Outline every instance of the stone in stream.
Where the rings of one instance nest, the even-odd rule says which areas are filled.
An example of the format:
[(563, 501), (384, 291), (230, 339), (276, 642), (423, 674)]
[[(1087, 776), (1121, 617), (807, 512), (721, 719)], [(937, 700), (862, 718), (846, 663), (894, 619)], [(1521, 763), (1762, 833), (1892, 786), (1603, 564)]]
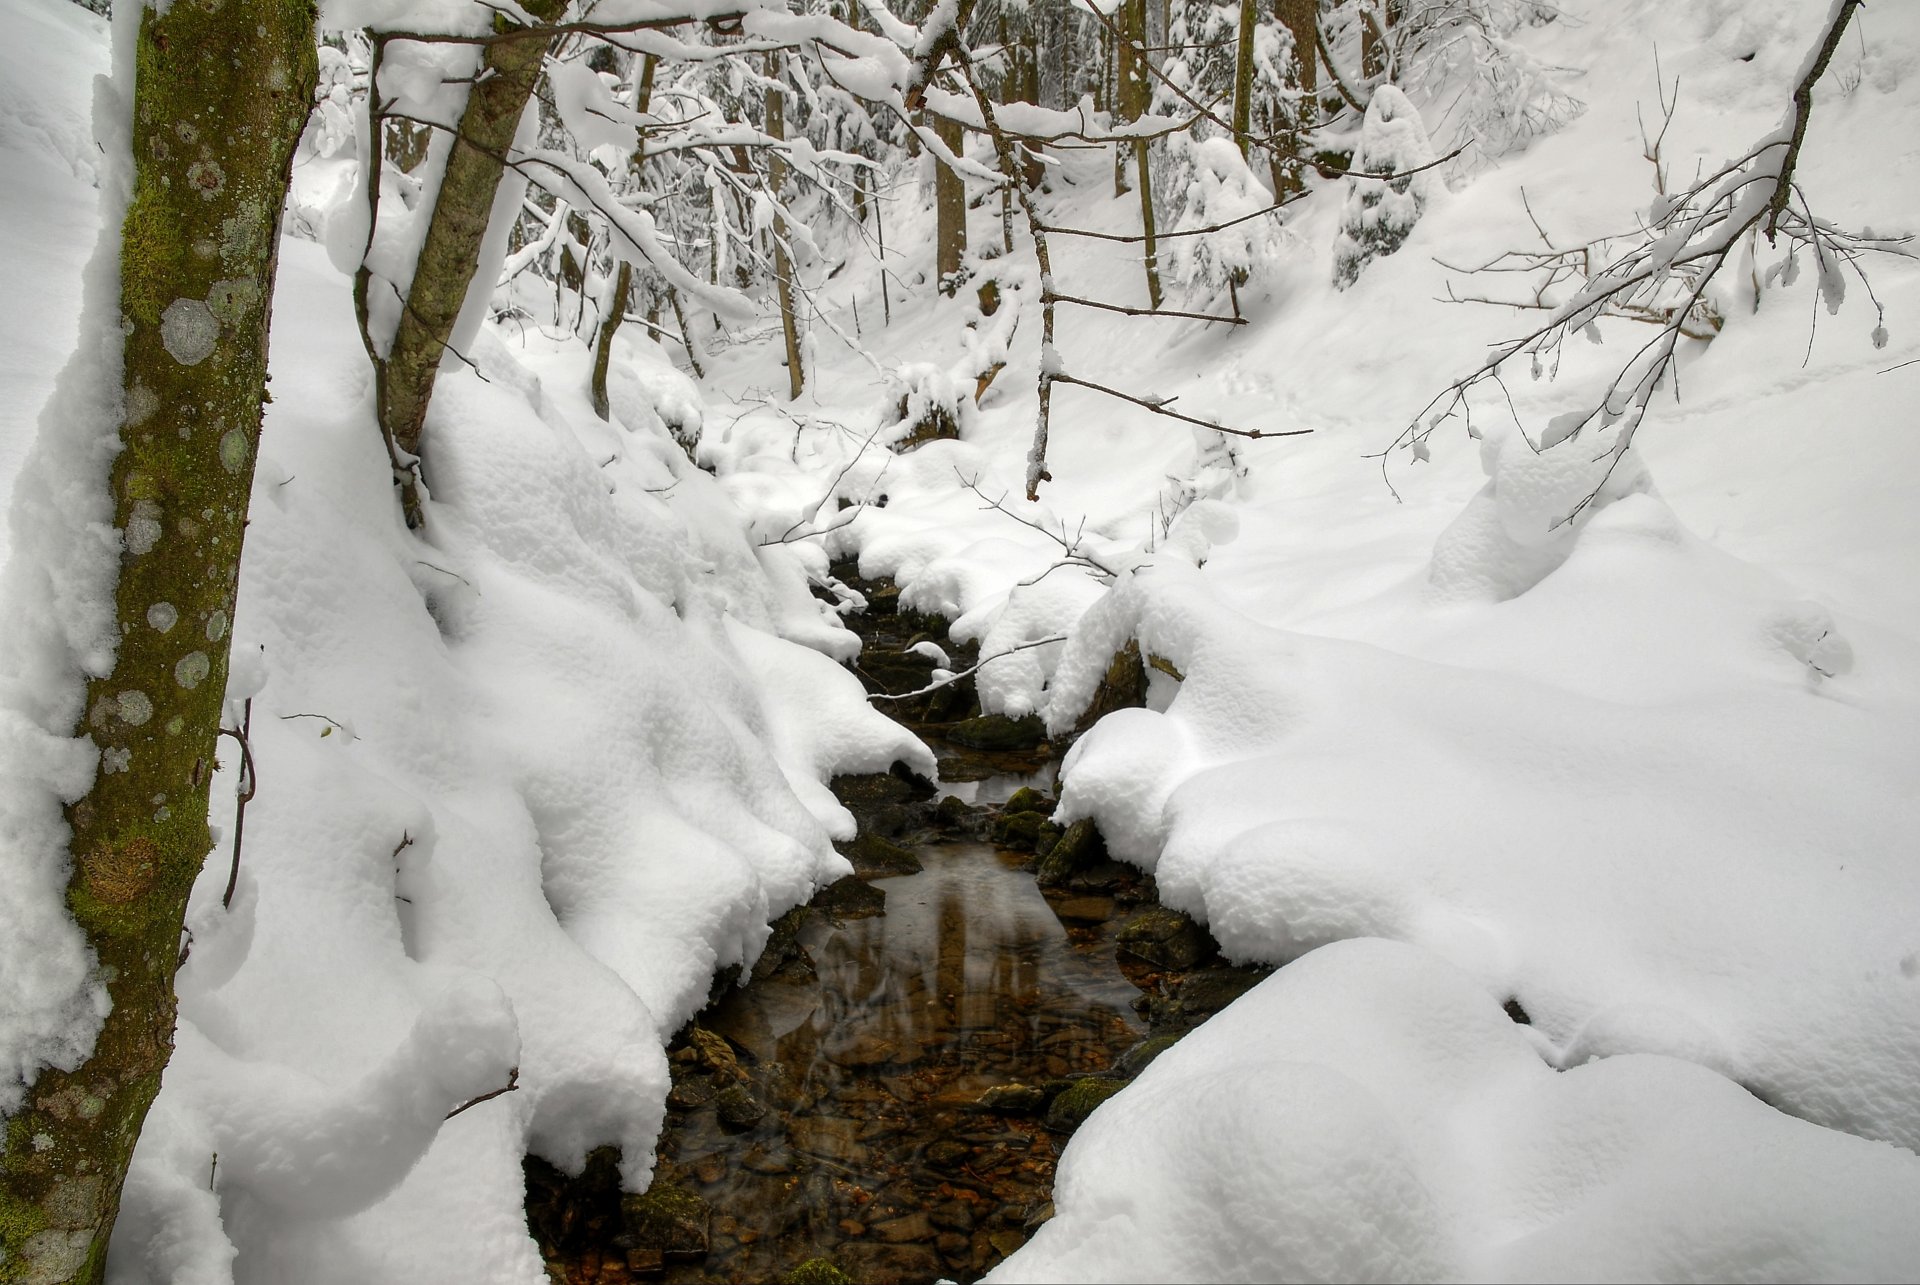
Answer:
[(853, 1279), (827, 1258), (815, 1257), (801, 1263), (786, 1273), (782, 1280), (784, 1285), (852, 1285)]
[(943, 734), (952, 742), (971, 749), (990, 751), (1030, 750), (1042, 745), (1046, 739), (1045, 725), (1039, 717), (1031, 714), (1016, 718), (1001, 714), (988, 714), (958, 722), (945, 729)]
[(1047, 814), (1036, 811), (1005, 812), (992, 823), (989, 832), (993, 840), (1007, 847), (1023, 851), (1037, 851), (1042, 830), (1049, 825)]
[(942, 1139), (931, 1143), (924, 1153), (926, 1161), (933, 1168), (944, 1171), (956, 1170), (964, 1166), (971, 1156), (973, 1150), (965, 1144), (947, 1139)]
[(817, 892), (809, 904), (837, 923), (878, 915), (884, 913), (885, 893), (856, 876), (850, 875), (840, 879)]
[(1059, 919), (1085, 923), (1103, 923), (1111, 919), (1115, 911), (1115, 903), (1112, 897), (1088, 895), (1065, 898), (1051, 904), (1055, 914)]
[(1057, 805), (1056, 801), (1044, 795), (1034, 788), (1023, 786), (1013, 792), (1003, 807), (1005, 813), (1036, 812), (1051, 816)]
[(1125, 1087), (1125, 1081), (1108, 1077), (1088, 1076), (1074, 1082), (1072, 1086), (1054, 1098), (1048, 1109), (1045, 1122), (1049, 1128), (1066, 1133), (1075, 1131), (1101, 1103)]
[(950, 1200), (934, 1208), (929, 1215), (932, 1225), (943, 1230), (962, 1233), (971, 1232), (976, 1224), (976, 1218), (971, 1208), (962, 1200)]
[(829, 787), (837, 799), (857, 815), (871, 807), (883, 804), (920, 802), (933, 799), (938, 791), (931, 783), (914, 773), (903, 762), (896, 762), (888, 772), (840, 775), (832, 778)]
[(1188, 969), (1217, 952), (1218, 947), (1209, 934), (1184, 913), (1157, 906), (1140, 911), (1121, 927), (1116, 938), (1118, 952), (1160, 968), (1175, 970)]
[(1160, 1035), (1141, 1041), (1127, 1050), (1116, 1065), (1116, 1071), (1129, 1078), (1134, 1077), (1161, 1054), (1178, 1042), (1180, 1035)]
[(801, 1150), (825, 1159), (850, 1166), (864, 1164), (869, 1156), (869, 1149), (856, 1140), (860, 1125), (854, 1120), (828, 1116), (797, 1117), (789, 1122), (789, 1136), (794, 1146)]
[(711, 1209), (706, 1201), (687, 1188), (676, 1183), (656, 1180), (646, 1193), (622, 1196), (621, 1215), (626, 1235), (633, 1249), (645, 1255), (657, 1254), (667, 1261), (697, 1260), (707, 1254), (710, 1244)]
[(891, 1039), (873, 1034), (859, 1033), (830, 1042), (823, 1050), (829, 1060), (841, 1067), (860, 1068), (894, 1064), (907, 1065), (917, 1062), (925, 1056), (925, 1048), (912, 1038)]
[(1060, 886), (1080, 871), (1107, 859), (1106, 847), (1092, 818), (1083, 818), (1071, 824), (1043, 855), (1035, 877), (1042, 887)]
[(851, 862), (857, 875), (869, 877), (915, 874), (921, 871), (923, 866), (918, 857), (910, 850), (875, 833), (863, 832), (851, 841), (835, 841), (835, 848)]
[(933, 823), (938, 830), (970, 834), (980, 827), (984, 819), (984, 810), (971, 805), (954, 795), (948, 795), (940, 799), (934, 810)]
[(977, 1100), (977, 1105), (984, 1110), (1011, 1115), (1035, 1115), (1046, 1107), (1048, 1099), (1047, 1091), (1043, 1086), (1015, 1083), (995, 1086), (982, 1093)]
[(927, 1213), (918, 1211), (872, 1224), (868, 1230), (877, 1239), (890, 1243), (901, 1243), (926, 1240), (933, 1236), (933, 1228)]
[(734, 1084), (721, 1091), (716, 1098), (716, 1113), (721, 1124), (730, 1130), (738, 1131), (748, 1129), (765, 1117), (768, 1109), (745, 1084)]

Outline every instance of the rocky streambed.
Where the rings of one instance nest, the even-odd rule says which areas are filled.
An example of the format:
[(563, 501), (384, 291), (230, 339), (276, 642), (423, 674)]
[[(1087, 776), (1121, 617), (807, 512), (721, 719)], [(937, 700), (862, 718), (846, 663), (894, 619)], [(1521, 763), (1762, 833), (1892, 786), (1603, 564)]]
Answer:
[[(965, 682), (889, 709), (936, 747), (944, 786), (939, 790), (904, 771), (836, 779), (835, 792), (860, 820), (860, 836), (841, 846), (857, 871), (782, 918), (752, 975), (717, 979), (714, 999), (669, 1049), (673, 1081), (651, 1189), (638, 1197), (619, 1192), (614, 1152), (595, 1153), (584, 1173), (571, 1178), (535, 1159), (527, 1162), (529, 1220), (555, 1281), (972, 1281), (1013, 1251), (1049, 1216), (1054, 1162), (1073, 1129), (1166, 1046), (1256, 982), (1262, 972), (1224, 966), (1204, 929), (1158, 905), (1151, 879), (1107, 858), (1093, 826), (1053, 824), (1055, 751), (1035, 721), (982, 717)], [(852, 622), (867, 644), (856, 670), (873, 693), (913, 692), (928, 684), (933, 662), (909, 647), (925, 638), (946, 647), (958, 669), (972, 660), (945, 640), (944, 622), (894, 610), (890, 585), (857, 582), (870, 609)]]

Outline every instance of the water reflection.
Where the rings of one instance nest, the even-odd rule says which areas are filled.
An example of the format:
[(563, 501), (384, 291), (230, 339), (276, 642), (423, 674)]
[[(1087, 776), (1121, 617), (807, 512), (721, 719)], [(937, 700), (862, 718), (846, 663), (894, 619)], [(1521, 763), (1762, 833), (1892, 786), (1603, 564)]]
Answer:
[[(1019, 1244), (1030, 1218), (1048, 1199), (1057, 1140), (1036, 1119), (983, 1111), (976, 1103), (986, 1089), (1102, 1071), (1146, 1032), (1129, 1005), (1137, 993), (1118, 972), (1106, 924), (1064, 924), (1014, 858), (984, 844), (924, 847), (922, 873), (877, 881), (887, 894), (885, 915), (838, 925), (816, 916), (800, 936), (814, 967), (792, 969), (728, 996), (704, 1021), (744, 1053), (739, 1076), (773, 1108), (757, 1121), (726, 1120), (699, 1084), (681, 1084), (662, 1150), (664, 1174), (690, 1182), (716, 1209), (712, 1251), (703, 1262), (669, 1267), (670, 1280), (768, 1280), (816, 1254), (831, 1257), (858, 1280), (971, 1279)], [(683, 1057), (676, 1075), (691, 1082), (710, 1071)]]

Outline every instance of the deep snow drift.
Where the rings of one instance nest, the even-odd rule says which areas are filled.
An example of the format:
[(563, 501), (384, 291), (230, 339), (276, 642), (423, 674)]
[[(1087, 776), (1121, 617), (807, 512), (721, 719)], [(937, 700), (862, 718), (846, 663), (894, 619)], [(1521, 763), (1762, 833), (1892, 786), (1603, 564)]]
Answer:
[[(268, 416), (235, 628), (234, 705), (251, 695), (259, 777), (233, 910), (220, 908), (230, 849), (219, 843), (194, 897), (178, 1050), (130, 1177), (113, 1269), (125, 1281), (543, 1280), (520, 1208), (523, 1151), (575, 1165), (591, 1145), (623, 1144), (632, 1185), (644, 1183), (666, 1084), (661, 1043), (702, 1001), (714, 969), (755, 956), (772, 917), (844, 868), (826, 842), (850, 823), (821, 785), (831, 773), (931, 761), (836, 669), (854, 642), (805, 590), (843, 552), (996, 656), (979, 675), (988, 705), (1069, 726), (1125, 640), (1160, 658), (1148, 704), (1097, 725), (1063, 766), (1064, 816), (1086, 816), (1241, 960), (1293, 961), (1098, 1110), (1064, 1156), (1055, 1218), (999, 1278), (1910, 1278), (1920, 1271), (1920, 1069), (1920, 513), (1911, 502), (1920, 270), (1876, 265), (1892, 343), (1871, 347), (1872, 307), (1858, 296), (1808, 338), (1816, 284), (1724, 285), (1720, 336), (1685, 348), (1679, 402), (1661, 401), (1601, 503), (1554, 527), (1592, 484), (1591, 458), (1563, 446), (1540, 454), (1489, 411), (1478, 443), (1446, 429), (1426, 462), (1370, 460), (1431, 394), (1524, 324), (1512, 310), (1439, 301), (1483, 286), (1450, 270), (1538, 240), (1526, 210), (1562, 243), (1630, 229), (1654, 196), (1634, 109), (1656, 100), (1652, 49), (1684, 87), (1666, 155), (1675, 176), (1715, 164), (1776, 124), (1823, 3), (1583, 4), (1516, 37), (1585, 104), (1558, 132), (1435, 180), (1407, 245), (1333, 288), (1346, 185), (1330, 180), (1261, 236), (1242, 329), (1065, 312), (1058, 345), (1069, 370), (1247, 428), (1314, 428), (1314, 436), (1247, 444), (1062, 387), (1042, 503), (1018, 500), (1033, 411), (1039, 315), (1024, 241), (998, 256), (995, 201), (974, 212), (975, 267), (1010, 299), (996, 315), (931, 295), (931, 181), (909, 167), (886, 202), (893, 280), (829, 237), (805, 269), (882, 370), (816, 326), (808, 394), (787, 408), (774, 330), (714, 336), (704, 388), (672, 368), (679, 354), (623, 332), (610, 426), (591, 415), (581, 348), (520, 326), (481, 333), (478, 378), (443, 379), (433, 420), (434, 545), (407, 536), (395, 511), (344, 281), (314, 243), (284, 246)], [(97, 20), (0, 0), (8, 31), (57, 30), (0, 42), (0, 93), (28, 85), (36, 114), (0, 131), (6, 227), (35, 247), (7, 264), (17, 297), (72, 301), (92, 228), (85, 77), (105, 58)], [(1920, 190), (1920, 11), (1873, 5), (1821, 86), (1799, 178), (1818, 211), (1842, 223), (1906, 230)], [(6, 460), (16, 458), (69, 330), (17, 309), (0, 317)], [(1638, 322), (1608, 319), (1551, 380), (1508, 386), (1530, 429), (1577, 403), (1639, 340)], [(1063, 152), (1043, 202), (1053, 224), (1133, 231), (1138, 202), (1113, 196), (1106, 158)], [(966, 389), (997, 360), (1008, 363), (952, 440), (891, 454), (895, 405)], [(1068, 292), (1141, 305), (1139, 261), (1062, 236), (1054, 269)], [(321, 213), (337, 187), (317, 160), (296, 197)], [(516, 1065), (521, 1088), (439, 1124), (447, 1108), (501, 1084)], [(699, 421), (701, 472), (668, 431)], [(232, 807), (233, 764), (214, 785), (215, 817)], [(1197, 285), (1174, 306), (1224, 307)]]

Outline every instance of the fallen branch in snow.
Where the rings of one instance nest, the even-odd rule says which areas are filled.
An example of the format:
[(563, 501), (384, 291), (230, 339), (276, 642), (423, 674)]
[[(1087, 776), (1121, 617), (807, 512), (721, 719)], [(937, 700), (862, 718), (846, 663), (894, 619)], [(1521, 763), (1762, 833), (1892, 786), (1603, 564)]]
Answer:
[(1244, 317), (1215, 315), (1168, 309), (1142, 308), (1054, 293), (1052, 297), (1056, 302), (1072, 304), (1134, 316), (1162, 317), (1190, 319), (1234, 325), (1248, 324)]
[(1665, 387), (1688, 323), (1707, 307), (1707, 288), (1743, 243), (1754, 249), (1763, 224), (1770, 246), (1781, 233), (1790, 242), (1786, 257), (1767, 270), (1765, 284), (1778, 277), (1788, 285), (1798, 276), (1800, 252), (1810, 252), (1820, 285), (1816, 300), (1835, 313), (1844, 299), (1847, 268), (1862, 282), (1881, 317), (1871, 336), (1876, 347), (1885, 345), (1884, 311), (1859, 260), (1869, 252), (1907, 255), (1907, 238), (1846, 231), (1815, 215), (1792, 177), (1812, 103), (1811, 90), (1824, 72), (1849, 18), (1864, 0), (1833, 0), (1822, 36), (1804, 61), (1789, 108), (1779, 125), (1747, 151), (1677, 196), (1659, 196), (1639, 242), (1592, 276), (1539, 327), (1498, 345), (1479, 366), (1432, 397), (1378, 457), (1389, 490), (1399, 499), (1386, 470), (1392, 451), (1407, 446), (1418, 460), (1427, 458), (1426, 437), (1457, 414), (1473, 433), (1469, 392), (1486, 380), (1499, 384), (1502, 367), (1519, 354), (1530, 355), (1535, 379), (1543, 373), (1545, 356), (1556, 373), (1564, 341), (1575, 331), (1598, 343), (1600, 317), (1648, 312), (1662, 317), (1657, 334), (1633, 352), (1593, 404), (1554, 417), (1531, 444), (1538, 451), (1575, 438), (1586, 429), (1617, 434), (1595, 459), (1608, 461), (1594, 486), (1554, 526), (1570, 522), (1596, 498), (1627, 451), (1655, 393)]
[(443, 1119), (450, 1120), (473, 1107), (517, 1090), (519, 1070), (517, 1066), (510, 1070), (508, 1082), (502, 1087), (474, 1097), (450, 1110)]
[(236, 889), (241, 857), (245, 810), (257, 790), (257, 778), (250, 746), (251, 696), (244, 701), (242, 725), (239, 729), (220, 728), (219, 735), (230, 736), (238, 741), (242, 754), (242, 776), (237, 796), (234, 839), (229, 877), (222, 898), (223, 909), (229, 909)]
[(1311, 434), (1312, 429), (1278, 430), (1257, 430), (1226, 427), (1209, 420), (1202, 419), (1165, 409), (1172, 398), (1158, 400), (1140, 397), (1058, 371), (1054, 376), (1055, 381), (1079, 386), (1136, 404), (1154, 413), (1226, 434), (1254, 439), (1289, 437)]
[(1111, 579), (1117, 579), (1118, 573), (1081, 550), (1081, 538), (1084, 531), (1084, 518), (1080, 530), (1070, 541), (1065, 535), (1064, 521), (1058, 534), (1006, 507), (1002, 501), (990, 497), (979, 487), (977, 479), (961, 478), (962, 485), (984, 501), (987, 508), (1000, 512), (1027, 527), (1040, 533), (1061, 546), (1066, 555), (1065, 562), (1055, 565), (1079, 565), (1092, 569)]
[(893, 701), (910, 699), (930, 694), (976, 673), (987, 664), (1020, 651), (1066, 641), (1067, 636), (1063, 634), (1016, 644), (979, 660), (976, 664), (964, 670), (955, 672), (943, 679), (917, 690), (896, 695), (881, 693), (872, 693), (867, 697), (871, 701), (887, 700)]

